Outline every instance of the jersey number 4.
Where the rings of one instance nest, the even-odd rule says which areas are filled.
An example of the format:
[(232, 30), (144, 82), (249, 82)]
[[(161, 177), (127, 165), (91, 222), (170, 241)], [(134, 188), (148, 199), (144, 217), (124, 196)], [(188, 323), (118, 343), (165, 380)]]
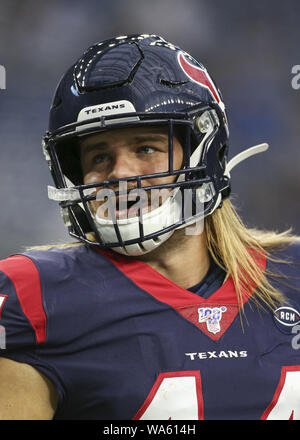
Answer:
[[(198, 420), (204, 419), (204, 407), (202, 393), (202, 388), (200, 371), (180, 371), (174, 372), (160, 373), (147, 398), (135, 416), (134, 420)], [(261, 419), (282, 419), (300, 419), (300, 366), (286, 366), (282, 367), (280, 380), (271, 403), (264, 412)]]

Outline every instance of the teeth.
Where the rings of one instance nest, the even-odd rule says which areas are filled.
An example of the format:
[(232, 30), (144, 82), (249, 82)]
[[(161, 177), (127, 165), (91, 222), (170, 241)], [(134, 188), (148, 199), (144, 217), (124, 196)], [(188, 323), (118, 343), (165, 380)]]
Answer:
[[(122, 205), (121, 208), (121, 210), (125, 210), (124, 209), (128, 210), (133, 206), (138, 203), (138, 200), (132, 200), (122, 199), (124, 200), (117, 199), (116, 204), (116, 209), (117, 211), (120, 210), (120, 205)], [(147, 204), (146, 201), (142, 201), (141, 205), (144, 206), (148, 206), (148, 202)], [(149, 202), (149, 199), (148, 200)]]

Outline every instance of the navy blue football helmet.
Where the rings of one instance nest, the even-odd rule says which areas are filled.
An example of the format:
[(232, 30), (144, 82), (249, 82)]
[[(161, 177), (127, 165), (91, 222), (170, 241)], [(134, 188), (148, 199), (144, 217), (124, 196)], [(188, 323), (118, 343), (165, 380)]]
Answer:
[[(62, 215), (71, 236), (90, 244), (107, 247), (128, 255), (138, 255), (150, 251), (159, 245), (177, 229), (184, 227), (212, 213), (230, 193), (230, 174), (226, 170), (228, 151), (228, 126), (224, 103), (220, 92), (205, 68), (189, 54), (159, 36), (144, 34), (118, 37), (97, 43), (91, 46), (65, 74), (57, 87), (50, 112), (49, 128), (44, 137), (43, 147), (56, 187), (49, 187), (49, 197), (59, 202), (62, 209)], [(90, 185), (84, 185), (77, 142), (84, 136), (124, 127), (138, 127), (142, 126), (166, 127), (169, 135), (169, 166), (166, 172), (151, 175), (152, 179), (167, 176), (174, 176), (174, 182), (167, 186), (172, 193), (168, 201), (168, 206), (162, 206), (157, 209), (159, 226), (149, 227), (140, 210), (135, 219), (122, 220), (102, 221), (96, 218), (90, 207), (90, 202), (96, 198), (95, 189), (116, 187), (117, 181), (109, 180)], [(182, 168), (174, 170), (172, 161), (173, 137), (175, 132), (180, 139), (184, 154)], [(146, 187), (142, 184), (150, 175), (138, 175), (122, 179), (139, 189), (150, 191), (152, 187)], [(187, 215), (182, 207), (182, 198), (187, 190), (194, 207)], [(200, 199), (202, 210), (195, 207)], [(176, 205), (179, 194), (181, 198), (181, 205)], [(174, 215), (174, 202), (176, 206), (176, 215)], [(165, 185), (155, 185), (159, 188)]]

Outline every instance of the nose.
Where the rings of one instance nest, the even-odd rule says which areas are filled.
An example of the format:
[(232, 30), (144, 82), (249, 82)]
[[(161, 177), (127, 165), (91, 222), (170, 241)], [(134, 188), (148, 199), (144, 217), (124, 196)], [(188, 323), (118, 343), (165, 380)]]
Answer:
[(136, 175), (136, 169), (135, 171), (134, 161), (129, 159), (128, 155), (124, 154), (116, 154), (113, 161), (110, 173), (109, 174), (108, 179), (119, 179), (129, 177)]

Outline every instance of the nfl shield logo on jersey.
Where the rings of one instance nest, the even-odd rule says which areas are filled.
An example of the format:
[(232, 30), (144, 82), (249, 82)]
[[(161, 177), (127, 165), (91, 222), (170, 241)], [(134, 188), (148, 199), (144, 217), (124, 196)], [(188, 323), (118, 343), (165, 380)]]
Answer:
[(221, 329), (220, 326), (220, 322), (222, 317), (222, 313), (226, 312), (227, 308), (224, 306), (220, 306), (222, 307), (204, 307), (198, 308), (198, 316), (199, 314), (198, 321), (199, 323), (203, 323), (206, 322), (207, 328), (208, 331), (214, 334), (218, 333)]

